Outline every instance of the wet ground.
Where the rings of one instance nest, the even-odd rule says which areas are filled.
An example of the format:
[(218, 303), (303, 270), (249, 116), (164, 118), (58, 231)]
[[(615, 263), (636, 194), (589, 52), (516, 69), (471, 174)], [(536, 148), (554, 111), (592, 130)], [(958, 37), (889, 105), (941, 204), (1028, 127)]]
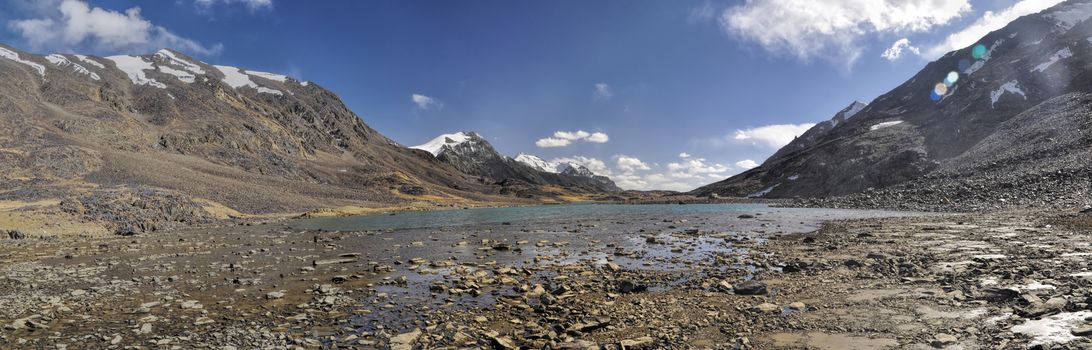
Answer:
[[(0, 258), (0, 320), (4, 325), (0, 347), (142, 348), (432, 348), (483, 347), (506, 348), (954, 348), (1025, 348), (1038, 344), (1080, 348), (1091, 345), (1083, 332), (1088, 315), (1090, 241), (1081, 225), (1061, 225), (1061, 219), (1033, 214), (930, 215), (753, 207), (745, 212), (642, 214), (489, 223), (428, 228), (357, 231), (304, 230), (299, 223), (188, 230), (162, 234), (81, 241), (77, 239), (3, 241), (8, 248)], [(822, 222), (834, 220), (817, 232)]]

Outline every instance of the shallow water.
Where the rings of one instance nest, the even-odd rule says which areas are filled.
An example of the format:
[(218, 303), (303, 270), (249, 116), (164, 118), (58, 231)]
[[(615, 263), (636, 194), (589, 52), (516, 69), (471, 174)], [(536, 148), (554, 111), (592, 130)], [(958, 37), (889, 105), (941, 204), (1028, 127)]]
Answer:
[[(711, 214), (750, 213), (765, 211), (771, 209), (767, 204), (690, 204), (686, 205), (666, 204), (633, 205), (615, 204), (563, 204), (561, 205), (547, 205), (497, 208), (482, 208), (417, 212), (309, 219), (294, 222), (292, 226), (299, 229), (319, 229), (337, 231), (389, 230), (431, 228), (504, 223), (591, 219), (602, 218), (638, 220), (653, 217)], [(821, 213), (830, 213), (829, 209), (801, 209), (779, 208), (778, 211), (795, 211)]]

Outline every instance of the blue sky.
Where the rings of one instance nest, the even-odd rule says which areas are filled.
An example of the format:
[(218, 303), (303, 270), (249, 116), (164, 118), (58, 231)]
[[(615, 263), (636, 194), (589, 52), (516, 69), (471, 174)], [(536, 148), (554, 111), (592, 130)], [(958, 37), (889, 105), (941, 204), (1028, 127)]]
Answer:
[(546, 159), (575, 160), (613, 178), (624, 188), (686, 190), (730, 176), (758, 164), (811, 123), (825, 120), (855, 100), (867, 102), (909, 78), (930, 60), (952, 49), (965, 46), (1020, 15), (1036, 12), (1060, 0), (850, 0), (650, 1), (614, 0), (501, 1), (410, 1), (174, 0), (170, 1), (76, 0), (0, 0), (0, 42), (33, 52), (73, 52), (103, 55), (150, 53), (161, 47), (172, 47), (207, 62), (288, 74), (333, 90), (369, 125), (404, 145), (415, 145), (447, 132), (477, 130), (504, 154), (531, 153)]

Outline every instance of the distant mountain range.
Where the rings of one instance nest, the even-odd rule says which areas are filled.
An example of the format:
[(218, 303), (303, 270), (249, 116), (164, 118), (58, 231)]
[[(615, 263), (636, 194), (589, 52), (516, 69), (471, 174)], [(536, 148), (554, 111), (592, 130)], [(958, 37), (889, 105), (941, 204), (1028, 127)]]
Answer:
[(963, 203), (950, 205), (955, 210), (967, 205), (979, 207), (1002, 203), (1032, 205), (1066, 203), (1073, 206), (1088, 201), (1089, 176), (1092, 171), (1092, 133), (1089, 106), (1092, 94), (1092, 0), (1067, 1), (1037, 14), (1025, 16), (983, 37), (977, 44), (949, 53), (928, 65), (909, 80), (866, 105), (854, 103), (829, 121), (820, 123), (777, 152), (757, 168), (693, 191), (695, 195), (747, 196), (772, 198), (833, 196), (872, 192), (868, 200), (875, 203), (918, 202), (925, 204)]
[(277, 74), (206, 63), (167, 49), (149, 55), (101, 57), (69, 54), (35, 55), (0, 44), (0, 200), (46, 204), (38, 209), (66, 215), (77, 221), (101, 222), (119, 232), (142, 232), (248, 214), (285, 213), (343, 206), (392, 206), (426, 202), (442, 205), (508, 202), (529, 203), (560, 200), (573, 194), (616, 190), (612, 182), (601, 177), (545, 173), (500, 156), (475, 134), (463, 134), (469, 142), (440, 142), (430, 154), (402, 146), (372, 129), (333, 93), (316, 84)]
[(529, 185), (553, 185), (579, 192), (601, 193), (622, 191), (609, 178), (595, 174), (582, 165), (567, 162), (555, 164), (532, 155), (520, 154), (514, 159), (500, 154), (481, 136), (473, 132), (460, 132), (438, 136), (425, 144), (410, 147), (427, 152), (442, 161), (469, 175), (477, 176), (492, 182), (510, 185), (518, 184)]

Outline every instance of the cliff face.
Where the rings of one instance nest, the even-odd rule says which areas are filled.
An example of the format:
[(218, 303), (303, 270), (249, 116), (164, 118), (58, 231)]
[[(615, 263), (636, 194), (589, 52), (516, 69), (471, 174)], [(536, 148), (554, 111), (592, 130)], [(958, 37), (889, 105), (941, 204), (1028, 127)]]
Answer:
[[(951, 172), (944, 170), (962, 164), (980, 164), (992, 161), (993, 154), (973, 150), (985, 141), (1003, 138), (999, 133), (1012, 125), (1010, 121), (1044, 102), (1063, 95), (1087, 93), (1092, 87), (1092, 41), (1088, 40), (1092, 33), (1092, 4), (1088, 1), (1068, 1), (1040, 13), (1019, 18), (1000, 30), (990, 33), (973, 46), (952, 52), (929, 64), (908, 81), (874, 100), (848, 118), (835, 117), (832, 121), (821, 123), (765, 161), (761, 166), (723, 181), (697, 189), (693, 194), (768, 197), (817, 197), (858, 193), (871, 189), (885, 188)], [(1032, 147), (1026, 140), (1009, 138), (1006, 147), (1019, 150)], [(1041, 158), (1027, 158), (1019, 168), (1040, 169)], [(1063, 128), (1070, 123), (1061, 123), (1052, 127)], [(1008, 170), (997, 168), (989, 171), (1003, 172)]]

